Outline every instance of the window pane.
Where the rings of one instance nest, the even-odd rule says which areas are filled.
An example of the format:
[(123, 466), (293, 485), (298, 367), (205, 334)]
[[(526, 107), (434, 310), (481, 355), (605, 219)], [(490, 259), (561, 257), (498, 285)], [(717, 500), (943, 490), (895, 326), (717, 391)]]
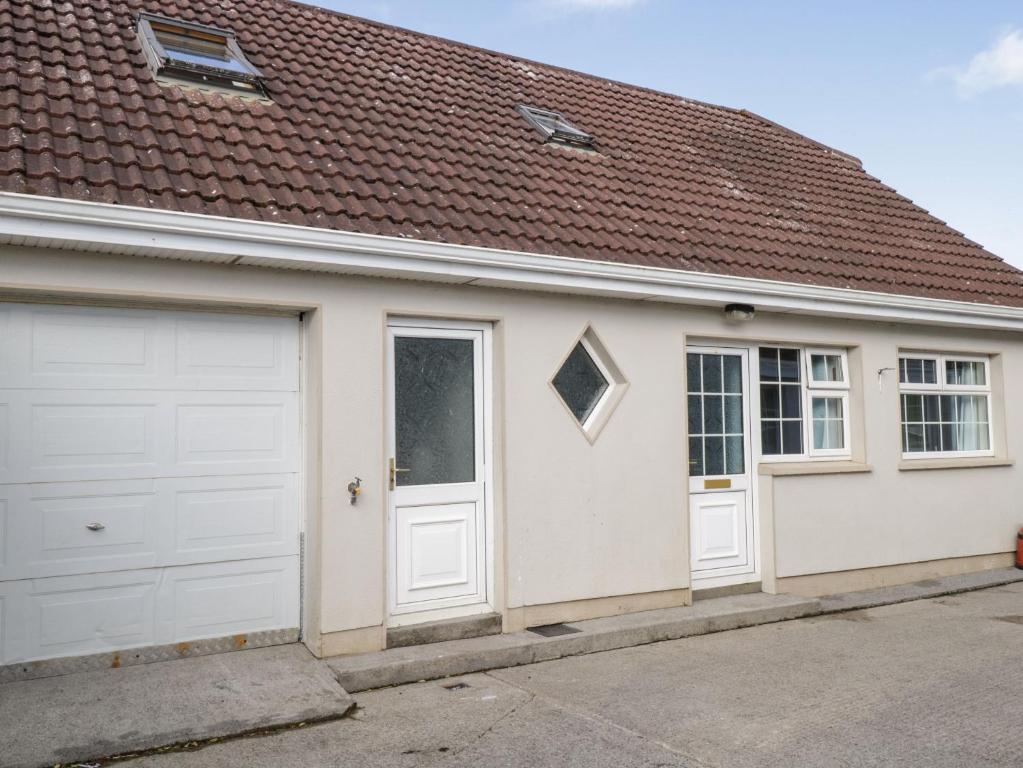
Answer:
[(397, 475), (397, 483), (402, 486), (447, 483), (473, 482), (475, 474), (474, 343), (467, 339), (397, 337), (394, 341), (395, 369), (395, 430), (397, 466), (411, 470)]
[(764, 455), (777, 455), (781, 453), (780, 421), (763, 421), (761, 425), (761, 450)]
[(702, 434), (702, 401), (700, 395), (689, 395), (688, 400), (688, 430), (690, 435)]
[(940, 428), (940, 424), (924, 424), (924, 435), (925, 451), (932, 452), (941, 451)]
[(742, 385), (741, 358), (735, 355), (726, 355), (722, 357), (724, 369), (724, 391), (731, 393), (742, 393)]
[(778, 385), (774, 384), (761, 385), (761, 401), (760, 405), (762, 418), (776, 418), (780, 417), (780, 394)]
[(704, 434), (723, 434), (722, 399), (721, 395), (704, 395)]
[(813, 380), (819, 382), (844, 382), (844, 377), (842, 367), (842, 359), (840, 355), (822, 354), (811, 354), (811, 367)]
[(828, 424), (829, 434), (829, 443), (831, 448), (838, 449), (844, 449), (844, 422), (837, 420), (829, 420)]
[(760, 381), (778, 381), (779, 376), (778, 357), (778, 350), (775, 348), (761, 348), (759, 352), (760, 362)]
[(914, 422), (918, 423), (923, 421), (923, 396), (919, 395), (902, 395), (903, 407), (903, 415), (902, 417), (904, 422)]
[(245, 72), (249, 71), (228, 51), (226, 42), (208, 41), (192, 37), (159, 30), (154, 30), (155, 35), (169, 57), (175, 60), (197, 65), (239, 72)]
[(564, 363), (552, 382), (556, 390), (579, 422), (584, 423), (608, 388), (609, 383), (582, 343), (579, 342)]
[(742, 434), (744, 431), (743, 427), (742, 408), (742, 395), (726, 395), (724, 398), (724, 412), (725, 416), (724, 431), (729, 434)]
[(779, 368), (781, 381), (792, 382), (799, 382), (801, 379), (799, 371), (799, 351), (795, 349), (779, 349), (780, 368)]
[(782, 421), (782, 454), (800, 454), (803, 452), (802, 443), (802, 421)]
[(953, 395), (942, 395), (940, 398), (940, 410), (941, 416), (939, 420), (945, 422), (953, 422), (958, 420), (957, 413), (958, 413), (957, 402), (957, 397)]
[(906, 358), (900, 358), (900, 382), (912, 384), (937, 384), (936, 359)]
[(704, 475), (702, 439), (698, 437), (690, 437), (689, 442), (689, 474), (696, 477)]
[(844, 436), (843, 401), (838, 397), (813, 397), (812, 401), (813, 421), (813, 440), (815, 449), (840, 449), (844, 447)]
[(844, 415), (843, 412), (843, 400), (840, 398), (827, 398), (827, 416), (831, 419), (842, 419)]
[(988, 416), (987, 409), (988, 399), (986, 396), (976, 395), (962, 395), (957, 398), (959, 402), (958, 409), (961, 421), (982, 422), (988, 422)]
[(744, 473), (744, 450), (743, 437), (739, 435), (734, 436), (729, 436), (725, 438), (726, 474), (740, 474)]
[(723, 437), (704, 437), (705, 463), (704, 469), (706, 475), (720, 475), (724, 474), (724, 458)]
[(691, 353), (687, 355), (687, 387), (689, 392), (698, 392), (702, 391), (701, 365), (701, 355)]
[(927, 359), (922, 361), (923, 377), (922, 375), (923, 383), (932, 384), (937, 384), (936, 364), (936, 360), (932, 359)]
[(794, 385), (781, 385), (782, 415), (783, 418), (799, 418), (801, 415), (801, 387)]
[(813, 440), (814, 449), (823, 449), (831, 447), (827, 445), (827, 420), (814, 420), (812, 424)]
[(940, 399), (938, 395), (924, 395), (922, 398), (924, 406), (924, 420), (928, 422), (936, 422), (940, 421), (939, 403)]
[(812, 400), (812, 417), (815, 419), (822, 419), (827, 417), (827, 398), (815, 397)]
[(947, 360), (946, 365), (946, 383), (954, 385), (982, 386), (986, 384), (985, 365), (980, 361), (961, 361)]
[(905, 427), (904, 446), (906, 452), (919, 452), (924, 451), (925, 447), (924, 440), (924, 427), (920, 424), (910, 424)]
[(722, 389), (722, 378), (721, 374), (722, 356), (720, 355), (707, 354), (702, 356), (703, 388), (703, 392), (721, 393)]
[(922, 383), (923, 379), (922, 368), (922, 360), (914, 358), (904, 359), (906, 375), (905, 381), (908, 383)]

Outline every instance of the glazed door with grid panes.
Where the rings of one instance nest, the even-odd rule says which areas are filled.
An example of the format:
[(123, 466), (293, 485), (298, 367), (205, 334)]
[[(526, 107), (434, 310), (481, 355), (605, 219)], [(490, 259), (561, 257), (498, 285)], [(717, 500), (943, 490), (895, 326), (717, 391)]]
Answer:
[(687, 406), (688, 414), (690, 546), (693, 588), (698, 589), (754, 581), (757, 573), (756, 536), (751, 467), (749, 395), (748, 388), (748, 353), (746, 349), (699, 347), (688, 347), (687, 352)]
[(490, 447), (489, 326), (470, 324), (410, 320), (390, 323), (388, 362), (388, 571), (389, 626), (488, 610), (491, 528), (487, 490), (487, 469)]

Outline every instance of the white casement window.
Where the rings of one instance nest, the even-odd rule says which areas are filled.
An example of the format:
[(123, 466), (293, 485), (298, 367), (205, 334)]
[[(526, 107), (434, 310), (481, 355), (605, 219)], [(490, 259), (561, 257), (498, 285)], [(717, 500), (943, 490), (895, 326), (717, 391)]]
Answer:
[(843, 350), (830, 348), (759, 347), (759, 384), (761, 443), (761, 454), (765, 459), (792, 460), (815, 458), (848, 458), (850, 454), (848, 403), (849, 382), (847, 353)]
[(985, 357), (915, 353), (902, 353), (899, 358), (902, 447), (904, 458), (917, 458), (992, 455), (990, 368), (989, 359)]

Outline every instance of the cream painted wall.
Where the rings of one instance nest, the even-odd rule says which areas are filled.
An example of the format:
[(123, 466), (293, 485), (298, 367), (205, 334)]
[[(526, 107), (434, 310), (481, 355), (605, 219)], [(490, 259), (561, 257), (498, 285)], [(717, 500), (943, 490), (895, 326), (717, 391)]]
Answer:
[[(1023, 342), (1007, 335), (765, 314), (742, 326), (725, 323), (720, 312), (683, 306), (413, 282), (9, 248), (0, 253), (0, 283), (17, 300), (64, 290), (126, 301), (155, 296), (162, 302), (206, 302), (306, 309), (315, 332), (306, 333), (306, 371), (321, 379), (306, 383), (307, 413), (318, 420), (318, 436), (307, 439), (308, 461), (320, 476), (308, 493), (309, 531), (319, 531), (311, 557), (313, 588), (306, 594), (323, 633), (377, 626), (384, 620), (385, 459), (383, 426), (384, 332), (387, 313), (495, 320), (495, 349), (498, 566), (499, 609), (686, 588), (689, 584), (684, 441), (684, 343), (689, 340), (743, 339), (861, 346), (862, 378), (855, 382), (866, 412), (857, 449), (874, 468), (867, 474), (773, 477), (776, 572), (786, 576), (1004, 551), (1010, 549), (1012, 528), (1022, 520), (1019, 467), (899, 472), (897, 375), (889, 372), (879, 393), (875, 370), (895, 364), (897, 346), (1002, 354), (1006, 382), (1023, 382)], [(629, 389), (593, 445), (580, 432), (547, 383), (586, 324), (590, 323), (629, 382)], [(1006, 402), (1008, 456), (1015, 456), (1023, 415), (1018, 403)], [(344, 486), (358, 474), (365, 490), (357, 506), (350, 506)]]

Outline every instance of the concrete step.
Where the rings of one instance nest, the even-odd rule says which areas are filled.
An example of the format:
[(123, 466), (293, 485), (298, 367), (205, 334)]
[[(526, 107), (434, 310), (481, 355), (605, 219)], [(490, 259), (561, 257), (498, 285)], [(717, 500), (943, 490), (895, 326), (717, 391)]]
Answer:
[(0, 766), (11, 768), (91, 762), (103, 758), (186, 742), (198, 742), (283, 726), (342, 718), (355, 704), (337, 682), (336, 677), (301, 644), (280, 646), (0, 684)]
[(496, 613), (488, 613), (475, 616), (435, 621), (388, 629), (386, 635), (386, 648), (395, 648), (472, 638), (498, 634), (502, 631), (502, 616)]
[(537, 628), (545, 634), (528, 630), (521, 632), (392, 649), (371, 653), (334, 657), (326, 660), (344, 689), (351, 693), (372, 689), (532, 663), (570, 656), (597, 652), (792, 619), (819, 614), (820, 607), (818, 599), (758, 593), (702, 600), (689, 607), (655, 610), (576, 622), (549, 628)]
[(1023, 581), (1023, 570), (1009, 567), (977, 572), (973, 572), (926, 580), (900, 585), (834, 595), (820, 598), (822, 613), (831, 613), (863, 609), (995, 587), (1017, 582)]

